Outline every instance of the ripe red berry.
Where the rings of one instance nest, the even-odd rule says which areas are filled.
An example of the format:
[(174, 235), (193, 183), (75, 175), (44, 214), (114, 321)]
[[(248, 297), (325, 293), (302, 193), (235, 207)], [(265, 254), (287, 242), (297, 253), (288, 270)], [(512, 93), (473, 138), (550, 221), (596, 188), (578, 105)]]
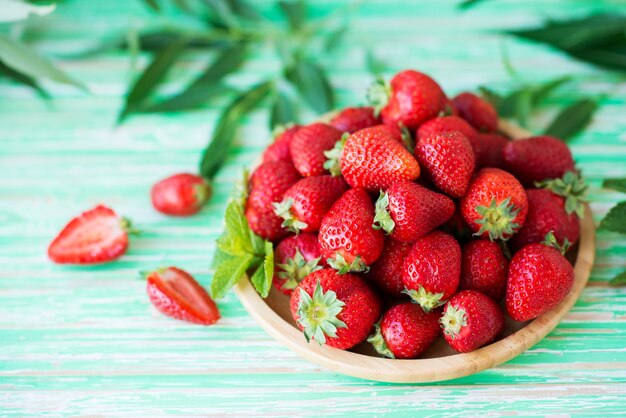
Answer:
[(455, 293), (459, 284), (461, 268), (461, 250), (459, 244), (451, 235), (441, 231), (435, 231), (416, 240), (405, 259), (403, 266), (403, 282), (408, 295), (425, 310), (429, 311), (441, 305)]
[(291, 163), (292, 161), (290, 153), (290, 144), (295, 136), (296, 132), (300, 129), (300, 125), (294, 125), (284, 130), (276, 136), (273, 143), (266, 148), (262, 155), (262, 163), (282, 161)]
[(474, 152), (476, 160), (476, 170), (487, 167), (504, 168), (505, 165), (503, 157), (503, 151), (505, 147), (510, 141), (504, 136), (494, 133), (481, 133), (473, 138), (469, 139)]
[(471, 352), (491, 342), (502, 332), (504, 325), (504, 314), (498, 305), (486, 295), (474, 290), (464, 290), (453, 296), (444, 306), (441, 324), (444, 330), (444, 336), (449, 345), (458, 352)]
[(372, 264), (370, 270), (365, 277), (379, 289), (391, 296), (400, 298), (404, 289), (404, 285), (402, 279), (403, 264), (405, 258), (412, 246), (410, 243), (404, 243), (396, 241), (389, 237), (386, 237), (384, 248), (378, 260)]
[(324, 153), (332, 149), (341, 138), (342, 132), (332, 126), (322, 123), (315, 123), (303, 127), (298, 130), (290, 145), (290, 152), (294, 166), (301, 175), (305, 177), (316, 176), (328, 173), (324, 165), (327, 159)]
[(200, 176), (187, 173), (181, 173), (166, 178), (156, 183), (151, 190), (151, 200), (154, 208), (161, 213), (172, 216), (189, 216), (198, 212), (209, 198), (211, 194), (211, 189), (208, 183)]
[(323, 269), (308, 275), (293, 292), (290, 301), (290, 308), (292, 315), (298, 326), (303, 331), (307, 341), (314, 340), (320, 344), (324, 344), (341, 349), (349, 349), (365, 340), (380, 316), (381, 311), (380, 302), (377, 296), (360, 277), (352, 274), (339, 275), (337, 271), (330, 269)]
[(381, 124), (381, 120), (379, 116), (375, 115), (374, 107), (350, 107), (343, 110), (331, 119), (329, 123), (341, 132), (347, 132), (351, 134), (359, 130)]
[(415, 155), (424, 171), (436, 186), (442, 191), (454, 198), (459, 198), (464, 195), (470, 182), (475, 166), (474, 155), (471, 145), (465, 136), (457, 130), (451, 132), (422, 137), (418, 139), (415, 150)]
[(502, 239), (507, 239), (521, 228), (524, 223), (528, 209), (527, 197), (524, 189), (517, 179), (510, 174), (502, 170), (494, 168), (486, 168), (479, 171), (472, 181), (466, 194), (461, 200), (461, 212), (466, 223), (477, 236), (488, 236), (491, 240)]
[(290, 295), (295, 287), (308, 275), (326, 266), (326, 262), (322, 259), (317, 235), (310, 233), (302, 233), (298, 235), (291, 235), (280, 242), (275, 248), (274, 255), (275, 271), (273, 281), (273, 285), (284, 294)]
[(534, 186), (534, 182), (563, 177), (566, 172), (575, 170), (574, 160), (568, 146), (563, 142), (555, 137), (545, 136), (540, 136), (519, 140), (511, 141), (503, 148), (503, 156), (507, 170), (511, 172), (524, 185), (528, 187)]
[(372, 343), (378, 353), (387, 357), (402, 359), (412, 359), (417, 357), (433, 344), (441, 332), (439, 321), (441, 314), (440, 309), (426, 313), (418, 305), (411, 303), (404, 303), (393, 306), (384, 314), (373, 335), (368, 338), (368, 342)]
[(499, 244), (488, 239), (481, 239), (467, 242), (462, 248), (462, 265), (460, 285), (460, 289), (465, 289), (476, 290), (496, 300), (501, 299), (505, 293), (509, 262), (505, 257)]
[(448, 133), (454, 131), (460, 131), (470, 142), (479, 134), (467, 121), (457, 116), (451, 115), (449, 116), (444, 116), (435, 118), (428, 121), (421, 125), (417, 131), (417, 137), (420, 138), (438, 134)]
[(492, 132), (496, 130), (498, 125), (498, 116), (496, 110), (491, 104), (472, 93), (465, 92), (456, 96), (453, 100), (454, 105), (460, 117), (466, 120), (475, 128), (481, 132)]

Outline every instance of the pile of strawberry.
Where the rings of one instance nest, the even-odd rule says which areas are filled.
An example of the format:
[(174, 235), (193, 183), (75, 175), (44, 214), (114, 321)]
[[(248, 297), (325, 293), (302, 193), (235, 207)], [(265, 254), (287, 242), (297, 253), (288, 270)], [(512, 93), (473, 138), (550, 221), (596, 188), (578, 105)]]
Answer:
[(462, 93), (450, 100), (431, 77), (411, 69), (394, 75), (389, 84), (376, 83), (367, 94), (374, 106), (344, 109), (327, 122), (287, 128), (264, 152), (261, 165), (250, 176), (245, 215), (250, 229), (258, 236), (275, 244), (273, 286), (290, 297), (291, 313), (307, 339), (348, 350), (367, 339), (380, 354), (394, 358), (416, 358), (442, 334), (453, 349), (467, 353), (495, 340), (503, 330), (505, 313), (518, 322), (533, 319), (558, 305), (571, 290), (575, 272), (563, 253), (579, 240), (579, 218), (583, 214), (581, 195), (585, 190), (568, 147), (557, 138), (541, 136), (512, 141), (498, 130), (498, 115), (491, 105), (473, 93)]

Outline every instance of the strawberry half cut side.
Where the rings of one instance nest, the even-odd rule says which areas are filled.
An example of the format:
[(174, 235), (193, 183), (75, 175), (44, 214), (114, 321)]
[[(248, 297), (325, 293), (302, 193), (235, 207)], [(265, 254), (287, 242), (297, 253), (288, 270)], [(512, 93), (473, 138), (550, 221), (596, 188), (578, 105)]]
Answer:
[(147, 290), (151, 303), (162, 313), (173, 318), (199, 324), (210, 325), (216, 322), (220, 317), (219, 310), (204, 288), (188, 273), (176, 267), (168, 267), (159, 269), (148, 274), (147, 279)]
[(128, 233), (133, 232), (130, 221), (120, 217), (111, 209), (101, 204), (71, 220), (51, 243), (48, 249), (48, 256), (53, 262), (61, 264), (86, 264), (106, 262), (119, 257), (125, 252), (128, 246)]

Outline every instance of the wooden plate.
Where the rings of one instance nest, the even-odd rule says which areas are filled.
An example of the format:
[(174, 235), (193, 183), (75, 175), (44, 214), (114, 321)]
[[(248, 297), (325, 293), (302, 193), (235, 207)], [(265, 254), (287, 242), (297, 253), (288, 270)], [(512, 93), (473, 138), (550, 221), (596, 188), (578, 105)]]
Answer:
[[(449, 347), (441, 337), (420, 359), (408, 360), (388, 359), (377, 356), (369, 344), (364, 342), (349, 352), (326, 346), (319, 346), (316, 342), (307, 343), (301, 331), (296, 328), (289, 309), (289, 298), (274, 289), (265, 300), (258, 295), (247, 277), (243, 277), (235, 287), (235, 291), (244, 307), (266, 332), (280, 342), (310, 361), (340, 373), (360, 378), (384, 382), (411, 383), (440, 381), (462, 377), (490, 368), (514, 358), (534, 345), (552, 331), (577, 300), (589, 278), (595, 255), (595, 227), (590, 209), (586, 204), (584, 217), (581, 221), (581, 236), (575, 260), (575, 282), (571, 292), (557, 307), (530, 322), (524, 323), (516, 322), (508, 318), (501, 339), (489, 345), (470, 353), (458, 354)], [(528, 132), (502, 121), (499, 128), (514, 139), (529, 136)]]

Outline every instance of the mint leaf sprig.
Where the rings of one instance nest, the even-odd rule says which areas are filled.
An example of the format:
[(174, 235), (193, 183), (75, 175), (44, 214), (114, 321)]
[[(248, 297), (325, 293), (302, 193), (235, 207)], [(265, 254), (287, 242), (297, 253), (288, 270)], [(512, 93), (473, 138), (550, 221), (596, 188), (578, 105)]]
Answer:
[[(612, 207), (600, 223), (599, 229), (609, 231), (620, 233), (626, 235), (626, 201), (621, 201), (616, 206)], [(614, 190), (619, 192), (626, 193), (626, 178), (616, 178), (612, 179), (605, 179), (602, 185), (605, 188)], [(626, 270), (625, 270), (615, 276), (609, 283), (612, 286), (621, 286), (626, 285)]]

